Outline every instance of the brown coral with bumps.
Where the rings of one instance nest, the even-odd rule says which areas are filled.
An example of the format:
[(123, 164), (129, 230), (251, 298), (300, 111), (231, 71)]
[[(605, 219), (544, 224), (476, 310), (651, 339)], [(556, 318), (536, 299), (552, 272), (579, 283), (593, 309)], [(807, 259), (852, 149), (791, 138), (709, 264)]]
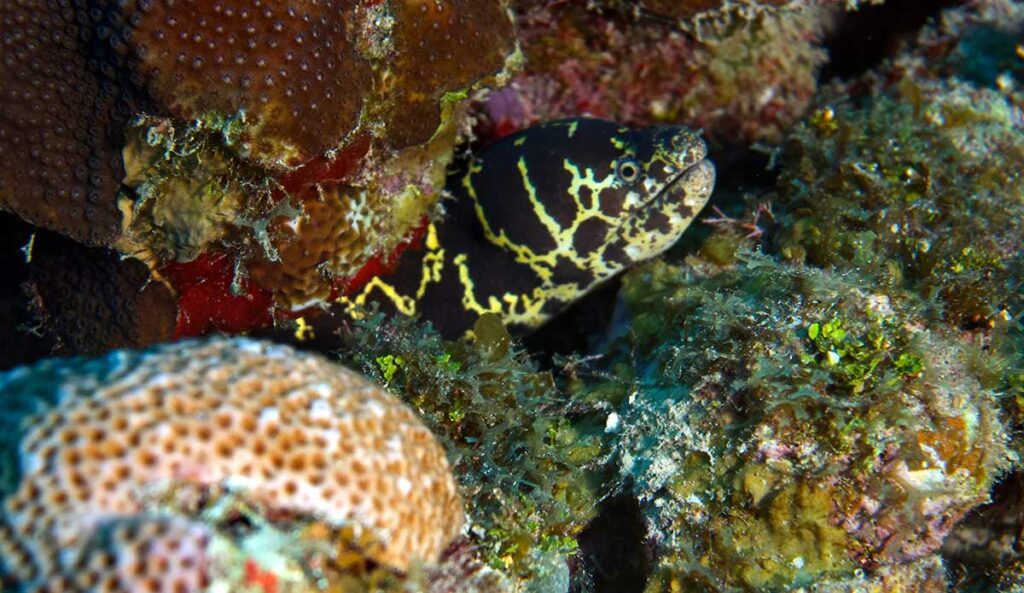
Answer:
[[(365, 552), (378, 562), (404, 571), (413, 559), (436, 560), (462, 527), (462, 507), (442, 448), (409, 408), (359, 375), (314, 356), (262, 341), (218, 339), (171, 344), (140, 352), (120, 351), (101, 359), (52, 360), (0, 376), (0, 394), (11, 411), (26, 410), (14, 435), (21, 476), (0, 488), (6, 495), (0, 529), (0, 573), (28, 587), (75, 578), (89, 580), (87, 590), (111, 575), (122, 579), (120, 588), (95, 587), (99, 590), (124, 590), (123, 570), (139, 583), (158, 578), (162, 587), (181, 578), (201, 583), (217, 575), (204, 573), (206, 561), (223, 564), (230, 548), (250, 552), (254, 546), (234, 545), (240, 521), (325, 525), (316, 532), (351, 526), (362, 529), (372, 542)], [(80, 563), (100, 545), (109, 553), (88, 564), (101, 567), (92, 573), (82, 572)], [(154, 548), (165, 549), (161, 562), (132, 562), (129, 557), (148, 558)], [(238, 509), (225, 514), (224, 524), (214, 520), (219, 506)], [(287, 555), (294, 547), (280, 543), (278, 551)], [(178, 559), (179, 574), (166, 574)]]
[(394, 147), (403, 147), (427, 141), (435, 131), (441, 118), (441, 100), (445, 92), (466, 88), (481, 78), (494, 74), (502, 67), (512, 46), (513, 29), (511, 20), (500, 3), (475, 0), (445, 0), (429, 2), (421, 0), (406, 0), (392, 3), (395, 22), (394, 38), (395, 50), (394, 82), (387, 86), (396, 103), (390, 110), (389, 136)]
[(252, 131), (246, 148), (268, 160), (297, 164), (338, 145), (348, 132), (355, 128), (370, 81), (370, 65), (357, 54), (348, 31), (352, 2), (298, 0), (284, 3), (241, 0), (212, 2), (187, 0), (180, 2), (137, 2), (133, 19), (132, 44), (141, 57), (141, 70), (151, 79), (150, 90), (175, 116), (190, 119), (209, 113), (229, 114), (245, 109)]
[(225, 0), (211, 3), (189, 0), (176, 3), (161, 1), (136, 4), (131, 42), (142, 58), (141, 70), (151, 79), (150, 90), (177, 117), (191, 119), (212, 113), (229, 114), (244, 109), (250, 129), (241, 152), (273, 164), (297, 165), (327, 151), (347, 144), (348, 134), (357, 128), (364, 110), (374, 119), (383, 119), (388, 125), (376, 131), (397, 149), (427, 141), (441, 122), (440, 102), (446, 92), (457, 91), (501, 70), (512, 45), (512, 24), (501, 2), (473, 0), (366, 2), (296, 0), (278, 5), (246, 0)]
[(138, 260), (124, 259), (112, 250), (104, 248), (83, 248), (64, 238), (48, 234), (39, 234), (34, 242), (28, 281), (22, 287), (30, 300), (38, 331), (54, 340), (54, 352), (59, 354), (100, 355), (116, 348), (141, 348), (169, 339), (174, 331), (177, 313), (176, 299), (167, 285), (153, 279), (148, 268)]
[(129, 67), (124, 40), (113, 24), (118, 18), (111, 9), (97, 8), (91, 11), (68, 0), (58, 2), (36, 0), (0, 3), (0, 206), (33, 223), (90, 244), (109, 244), (120, 233), (121, 217), (115, 200), (123, 173), (121, 158), (122, 128), (137, 103), (135, 80), (124, 74)]
[(274, 294), (279, 305), (287, 309), (301, 310), (317, 302), (325, 301), (330, 295), (333, 278), (354, 273), (357, 268), (350, 269), (346, 264), (364, 261), (372, 252), (373, 229), (371, 224), (380, 220), (379, 214), (371, 211), (365, 193), (352, 188), (333, 187), (313, 192), (307, 192), (308, 198), (302, 201), (302, 215), (297, 219), (273, 224), (274, 231), (279, 236), (276, 261), (263, 256), (252, 263), (250, 270), (253, 280)]
[[(329, 171), (347, 170), (345, 178), (316, 178), (311, 181), (374, 182), (384, 201), (406, 200), (420, 209), (377, 243), (395, 243), (410, 220), (418, 220), (440, 192), (436, 183), (416, 201), (398, 194), (420, 192), (380, 172), (401, 157), (402, 149), (416, 149), (444, 135), (451, 142), (428, 148), (433, 155), (450, 152), (465, 113), (454, 108), (469, 90), (504, 74), (516, 44), (505, 0), (394, 0), (290, 0), (272, 3), (259, 0), (99, 0), (87, 3), (59, 0), (7, 3), (0, 10), (4, 57), (0, 66), (0, 205), (29, 221), (90, 243), (114, 246), (130, 254), (190, 260), (246, 224), (277, 178), (330, 162)], [(149, 151), (130, 147), (124, 158), (126, 125), (146, 135)], [(251, 244), (246, 238), (228, 237), (231, 246)], [(123, 159), (133, 160), (126, 175)], [(230, 220), (243, 220), (232, 230)]]

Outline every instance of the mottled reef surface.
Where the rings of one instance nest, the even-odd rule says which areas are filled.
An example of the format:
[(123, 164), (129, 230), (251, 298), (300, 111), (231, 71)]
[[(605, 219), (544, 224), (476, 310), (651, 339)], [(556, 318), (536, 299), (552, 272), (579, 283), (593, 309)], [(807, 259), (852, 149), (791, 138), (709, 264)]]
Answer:
[[(570, 593), (782, 592), (1022, 593), (1024, 582), (1024, 6), (1012, 0), (921, 1), (662, 0), (51, 0), (0, 4), (0, 546), (0, 589), (15, 591)], [(424, 285), (454, 269), (464, 286), (486, 286), (496, 301), (451, 300), (477, 318), (465, 338), (445, 339), (427, 318), (399, 315), (353, 296), (375, 285), (384, 296), (402, 257), (419, 257)], [(500, 259), (460, 257), (435, 229), (461, 216), (488, 224), (480, 235), (542, 276), (581, 261), (608, 283), (557, 289), (569, 308), (528, 334), (505, 312), (540, 301)], [(685, 206), (715, 187), (704, 211), (681, 213), (640, 195), (653, 174), (693, 176), (704, 146), (718, 176), (672, 186)], [(695, 129), (647, 154), (615, 135), (659, 125)], [(618, 254), (602, 249), (617, 232), (639, 245), (683, 234), (677, 243)], [(477, 190), (522, 199), (493, 219)], [(534, 149), (546, 123), (566, 119), (557, 141)], [(507, 182), (473, 183), (479, 171), (509, 171)], [(508, 136), (518, 150), (488, 150)]]

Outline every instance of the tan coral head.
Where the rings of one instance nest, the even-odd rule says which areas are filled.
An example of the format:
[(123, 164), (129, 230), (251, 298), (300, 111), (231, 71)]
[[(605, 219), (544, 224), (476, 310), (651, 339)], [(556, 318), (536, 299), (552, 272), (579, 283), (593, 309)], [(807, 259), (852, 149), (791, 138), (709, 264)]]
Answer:
[(145, 591), (204, 590), (217, 583), (271, 571), (277, 581), (302, 580), (317, 571), (307, 564), (318, 554), (320, 574), (332, 562), (330, 550), (352, 543), (332, 540), (330, 534), (356, 533), (371, 561), (403, 572), (417, 559), (434, 562), (461, 530), (464, 511), (442, 447), (414, 413), (396, 398), (351, 370), (287, 347), (246, 339), (216, 339), (173, 343), (142, 352), (117, 352), (101, 359), (54, 360), (0, 375), (0, 403), (13, 409), (36, 409), (19, 423), (17, 453), (21, 471), (16, 484), (0, 484), (6, 496), (0, 524), (0, 575), (30, 590), (57, 585), (75, 590)]

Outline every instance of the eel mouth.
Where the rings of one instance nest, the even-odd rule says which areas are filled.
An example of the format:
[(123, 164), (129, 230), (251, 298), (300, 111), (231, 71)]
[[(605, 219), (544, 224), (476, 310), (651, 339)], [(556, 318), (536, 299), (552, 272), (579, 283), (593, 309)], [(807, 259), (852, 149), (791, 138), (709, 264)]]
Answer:
[(716, 171), (712, 162), (705, 157), (690, 165), (670, 179), (664, 188), (643, 204), (643, 208), (660, 205), (670, 201), (678, 203), (683, 216), (692, 217), (706, 204), (714, 188), (716, 177)]

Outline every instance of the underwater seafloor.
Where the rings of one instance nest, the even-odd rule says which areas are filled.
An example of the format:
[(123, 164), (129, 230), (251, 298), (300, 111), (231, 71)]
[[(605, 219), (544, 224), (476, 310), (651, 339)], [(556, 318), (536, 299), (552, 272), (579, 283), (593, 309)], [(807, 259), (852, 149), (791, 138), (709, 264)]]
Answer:
[(338, 593), (1024, 592), (1024, 4), (1013, 0), (217, 0), (5, 1), (0, 13), (0, 591)]

